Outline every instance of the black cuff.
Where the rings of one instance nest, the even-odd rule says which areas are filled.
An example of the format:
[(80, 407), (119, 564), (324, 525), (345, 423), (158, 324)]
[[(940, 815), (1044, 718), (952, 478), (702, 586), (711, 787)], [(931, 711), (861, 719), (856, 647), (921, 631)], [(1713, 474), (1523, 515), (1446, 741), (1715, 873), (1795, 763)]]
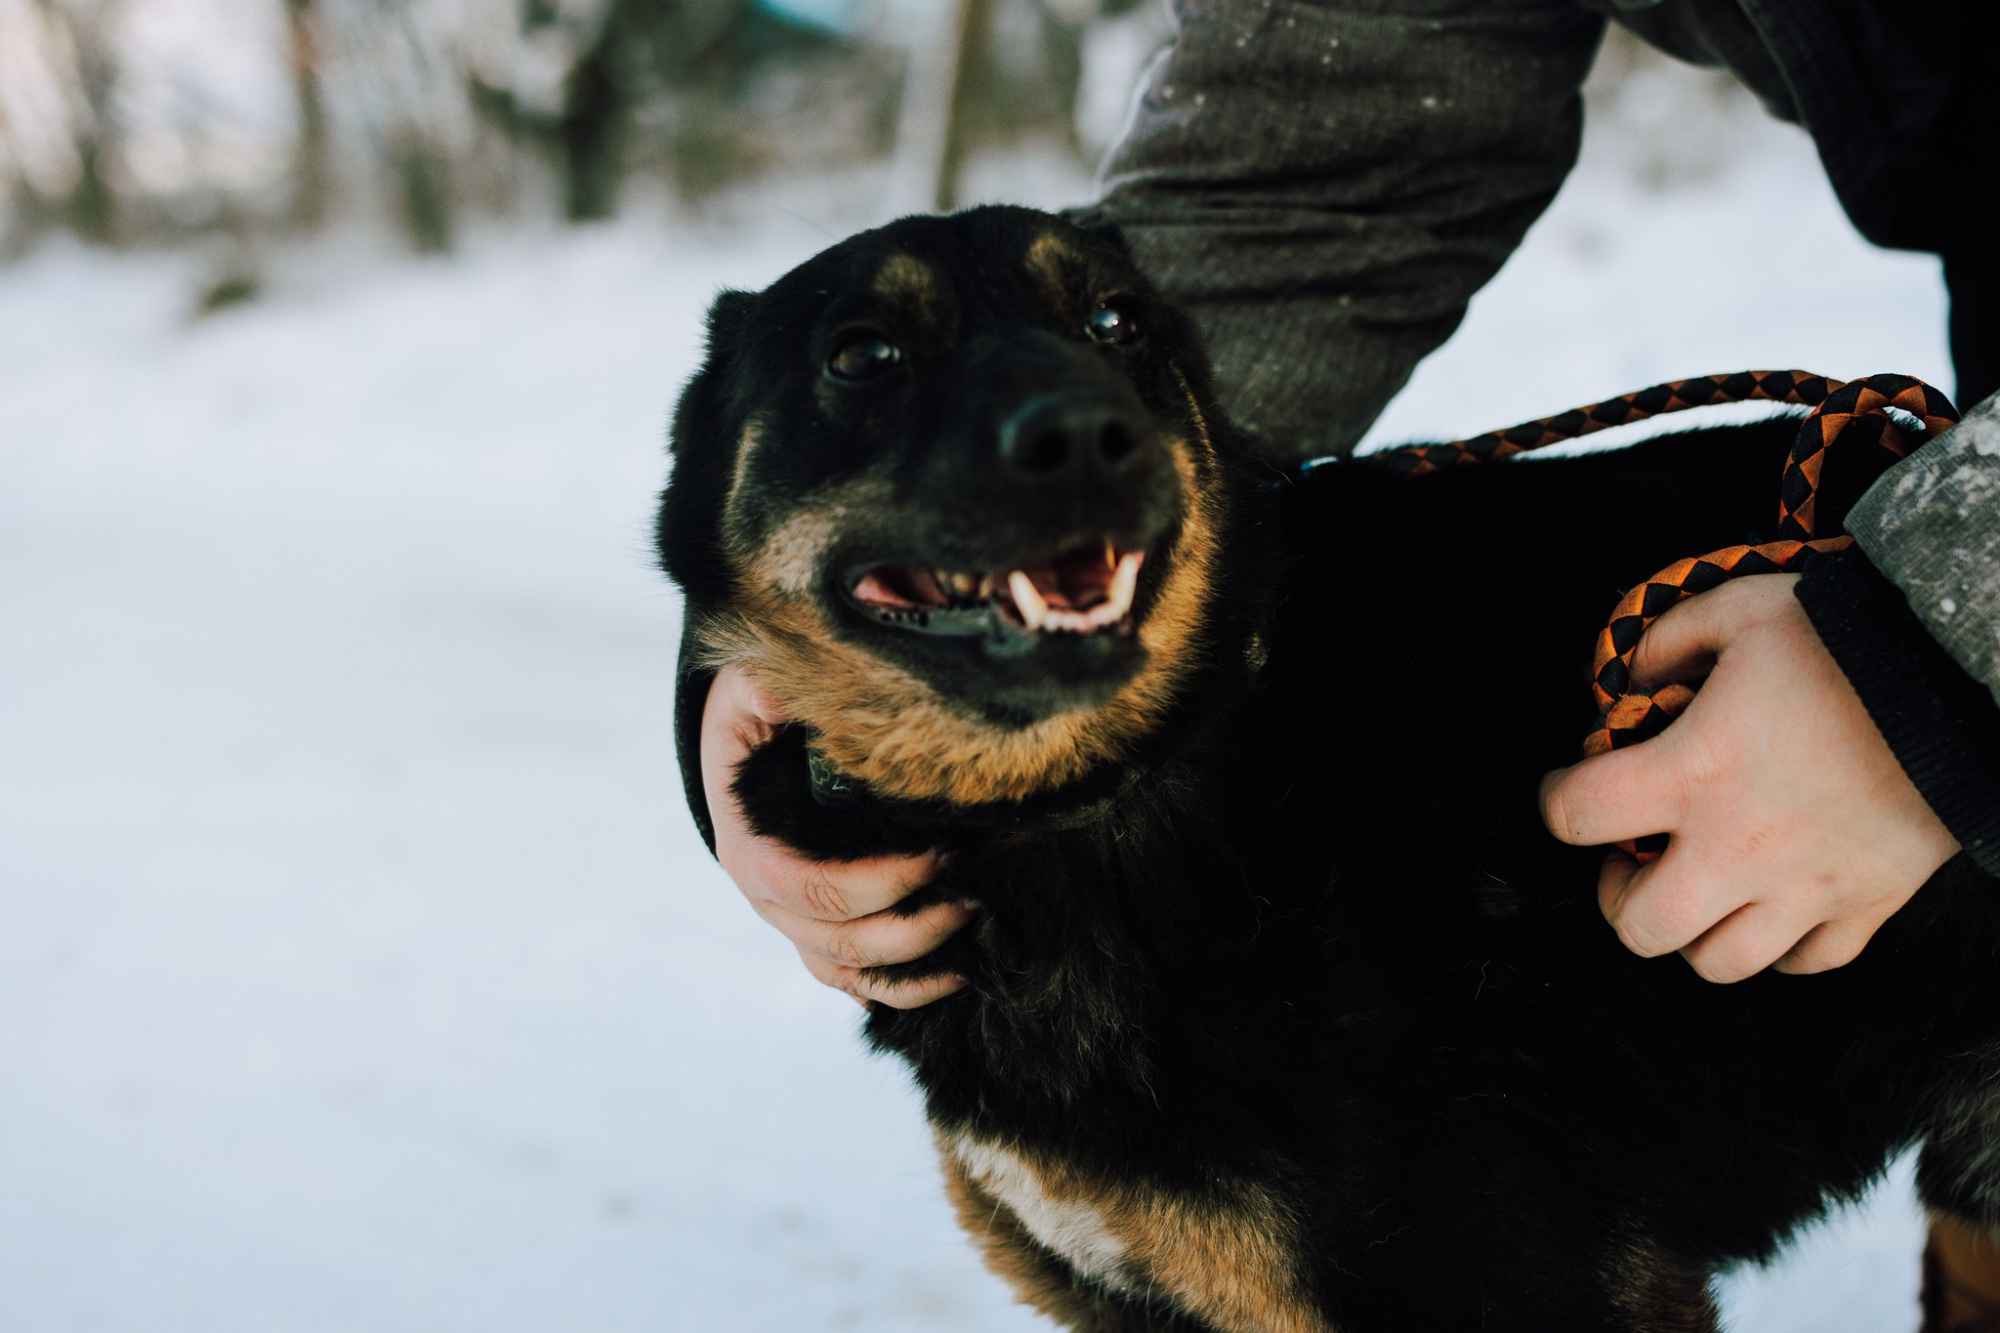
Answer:
[(1965, 673), (1925, 630), (1900, 591), (1854, 550), (1811, 562), (1796, 589), (1798, 600), (1917, 790), (1976, 863), (1990, 875), (2000, 876), (2000, 708), (1985, 687)]
[(675, 708), (675, 742), (685, 795), (697, 829), (713, 855), (715, 848), (715, 832), (709, 816), (701, 769), (699, 749), (701, 722), (715, 672), (693, 662), (692, 637), (684, 628), (676, 685)]

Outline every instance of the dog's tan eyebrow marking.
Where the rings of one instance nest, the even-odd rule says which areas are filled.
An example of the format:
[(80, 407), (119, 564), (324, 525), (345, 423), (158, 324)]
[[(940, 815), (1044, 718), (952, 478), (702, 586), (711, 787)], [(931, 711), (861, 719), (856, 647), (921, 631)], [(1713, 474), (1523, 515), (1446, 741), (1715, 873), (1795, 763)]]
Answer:
[(870, 290), (884, 301), (909, 309), (927, 321), (936, 322), (942, 302), (942, 285), (937, 271), (929, 264), (905, 251), (889, 256), (877, 270), (870, 284)]
[(1044, 232), (1029, 245), (1024, 258), (1025, 265), (1052, 304), (1059, 309), (1067, 309), (1072, 303), (1070, 276), (1079, 262), (1079, 257), (1063, 238), (1054, 232)]

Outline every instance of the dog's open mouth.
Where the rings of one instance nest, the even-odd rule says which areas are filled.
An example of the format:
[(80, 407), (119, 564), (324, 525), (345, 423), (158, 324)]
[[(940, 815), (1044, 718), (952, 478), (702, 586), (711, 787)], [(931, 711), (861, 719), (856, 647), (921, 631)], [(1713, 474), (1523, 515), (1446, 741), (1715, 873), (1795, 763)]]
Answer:
[(937, 635), (1131, 634), (1135, 594), (1145, 552), (1120, 549), (1107, 539), (1066, 551), (1053, 559), (1017, 567), (985, 570), (952, 570), (912, 565), (877, 564), (863, 568), (848, 581), (849, 599), (880, 624)]

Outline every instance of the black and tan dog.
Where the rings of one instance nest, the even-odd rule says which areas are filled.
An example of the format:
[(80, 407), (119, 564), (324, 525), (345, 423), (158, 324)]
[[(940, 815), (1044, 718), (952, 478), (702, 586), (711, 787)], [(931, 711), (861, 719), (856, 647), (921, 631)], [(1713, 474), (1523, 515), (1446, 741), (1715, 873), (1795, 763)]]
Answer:
[(939, 846), (950, 854), (938, 881), (907, 904), (974, 898), (983, 913), (927, 967), (963, 972), (968, 991), (915, 1012), (872, 1011), (868, 1038), (914, 1066), (964, 1226), (1027, 1301), (1071, 1327), (1098, 1330), (1713, 1329), (1709, 1277), (1869, 1186), (1895, 1151), (1922, 1140), (1926, 1199), (1985, 1228), (2000, 1224), (2000, 895), (1961, 857), (1844, 970), (1713, 987), (1677, 960), (1632, 957), (1605, 927), (1593, 902), (1597, 857), (1546, 838), (1533, 799), (1539, 773), (1568, 761), (1589, 720), (1583, 658), (1618, 590), (1681, 555), (1760, 535), (1789, 425), (1689, 436), (1579, 461), (1507, 464), (1407, 483), (1350, 463), (1291, 480), (1256, 462), (1222, 416), (1190, 323), (1151, 293), (1115, 240), (1024, 209), (983, 209), (948, 219), (911, 219), (839, 243), (758, 294), (725, 293), (712, 312), (709, 358), (678, 406), (659, 546), (689, 602), (681, 708), (685, 741), (715, 666), (740, 662), (799, 720), (746, 760), (735, 783), (755, 826), (830, 859)]

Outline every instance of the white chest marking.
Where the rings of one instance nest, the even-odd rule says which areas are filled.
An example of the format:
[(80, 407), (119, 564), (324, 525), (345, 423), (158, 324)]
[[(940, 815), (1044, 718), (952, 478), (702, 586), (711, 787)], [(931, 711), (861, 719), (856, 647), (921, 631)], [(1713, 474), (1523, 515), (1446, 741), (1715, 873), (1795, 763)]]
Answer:
[(995, 1144), (960, 1133), (953, 1143), (953, 1153), (982, 1188), (1004, 1204), (1042, 1245), (1068, 1262), (1077, 1272), (1116, 1290), (1131, 1290), (1134, 1285), (1124, 1269), (1126, 1246), (1111, 1230), (1099, 1209), (1084, 1200), (1051, 1198), (1040, 1175), (1017, 1154)]

